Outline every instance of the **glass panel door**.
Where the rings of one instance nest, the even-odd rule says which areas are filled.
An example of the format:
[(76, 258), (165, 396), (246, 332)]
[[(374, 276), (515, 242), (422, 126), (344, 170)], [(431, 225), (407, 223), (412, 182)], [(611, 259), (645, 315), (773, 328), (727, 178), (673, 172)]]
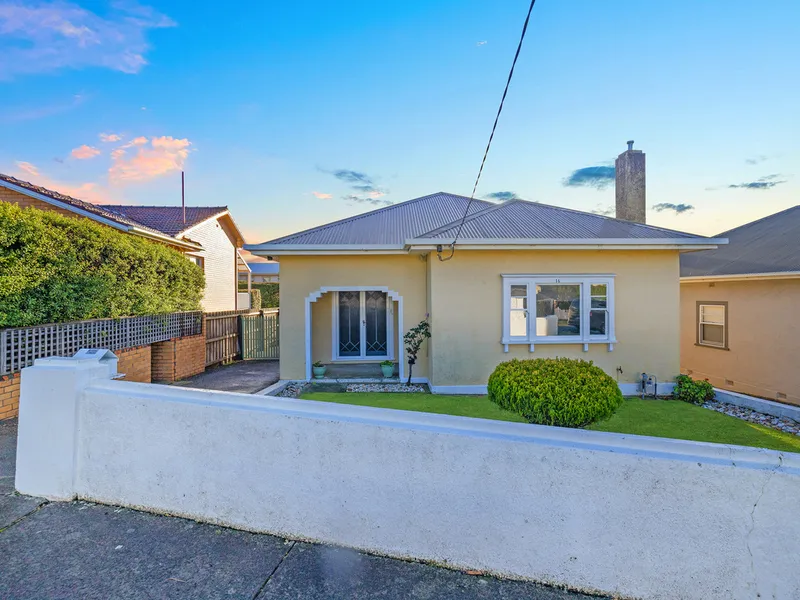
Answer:
[(385, 356), (388, 354), (387, 331), (387, 293), (378, 291), (366, 291), (364, 294), (365, 316), (365, 357)]
[(340, 357), (361, 357), (361, 293), (357, 291), (343, 291), (338, 293), (338, 352)]

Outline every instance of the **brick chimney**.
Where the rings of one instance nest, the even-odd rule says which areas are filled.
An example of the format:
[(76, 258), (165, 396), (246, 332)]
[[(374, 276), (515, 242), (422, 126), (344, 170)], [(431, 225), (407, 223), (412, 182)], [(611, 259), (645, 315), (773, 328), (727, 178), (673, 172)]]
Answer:
[(633, 140), (629, 140), (628, 149), (617, 157), (615, 164), (616, 188), (616, 218), (639, 223), (646, 223), (646, 192), (645, 169), (645, 154), (640, 150), (633, 150)]

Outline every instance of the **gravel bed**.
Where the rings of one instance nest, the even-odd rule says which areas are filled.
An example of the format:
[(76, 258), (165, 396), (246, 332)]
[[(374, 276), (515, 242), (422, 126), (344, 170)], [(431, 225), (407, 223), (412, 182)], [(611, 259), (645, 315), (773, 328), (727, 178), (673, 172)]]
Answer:
[(348, 392), (378, 392), (401, 393), (425, 393), (428, 391), (426, 387), (421, 385), (389, 384), (348, 384), (346, 390)]
[(703, 404), (703, 407), (712, 410), (747, 421), (753, 423), (758, 424), (791, 434), (800, 436), (800, 423), (792, 419), (785, 417), (777, 417), (761, 413), (748, 408), (742, 407), (713, 400)]
[(280, 391), (277, 395), (278, 397), (297, 398), (304, 392), (309, 385), (307, 382), (297, 382), (295, 383), (290, 383)]

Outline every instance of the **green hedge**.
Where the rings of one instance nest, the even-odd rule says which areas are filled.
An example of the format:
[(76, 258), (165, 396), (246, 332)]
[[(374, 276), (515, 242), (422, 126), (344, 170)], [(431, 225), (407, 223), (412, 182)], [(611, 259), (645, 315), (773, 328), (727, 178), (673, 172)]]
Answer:
[(179, 252), (163, 245), (121, 232), (84, 218), (70, 218), (51, 212), (0, 202), (0, 327), (22, 326), (98, 318), (158, 314), (199, 309), (205, 283), (202, 269), (190, 262)]
[[(253, 283), (251, 286), (251, 291), (258, 290), (261, 295), (261, 304), (260, 308), (279, 308), (279, 283)], [(247, 287), (246, 283), (239, 282), (239, 291), (247, 291)], [(252, 303), (253, 308), (259, 308), (259, 307)]]
[(498, 366), (489, 378), (488, 389), (489, 398), (501, 407), (519, 414), (533, 423), (570, 427), (582, 427), (596, 421), (610, 417), (623, 401), (621, 392), (615, 380), (590, 361), (561, 358), (550, 359), (514, 360), (502, 363)]

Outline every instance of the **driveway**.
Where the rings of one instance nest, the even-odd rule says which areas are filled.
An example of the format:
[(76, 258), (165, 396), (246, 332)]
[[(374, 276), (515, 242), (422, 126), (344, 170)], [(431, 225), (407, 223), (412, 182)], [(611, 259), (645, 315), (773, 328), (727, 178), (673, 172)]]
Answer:
[(209, 368), (203, 373), (174, 383), (173, 385), (221, 391), (248, 393), (255, 393), (279, 381), (279, 360), (249, 360), (247, 361), (238, 361), (228, 365), (222, 365)]
[(3, 486), (0, 507), (0, 597), (12, 599), (181, 599), (188, 598), (261, 600), (391, 599), (470, 600), (590, 600), (590, 597), (533, 584), (465, 574), (418, 563), (373, 556), (346, 549), (303, 543), (123, 508), (80, 501), (54, 503), (13, 493), (16, 422), (0, 422), (0, 482)]

